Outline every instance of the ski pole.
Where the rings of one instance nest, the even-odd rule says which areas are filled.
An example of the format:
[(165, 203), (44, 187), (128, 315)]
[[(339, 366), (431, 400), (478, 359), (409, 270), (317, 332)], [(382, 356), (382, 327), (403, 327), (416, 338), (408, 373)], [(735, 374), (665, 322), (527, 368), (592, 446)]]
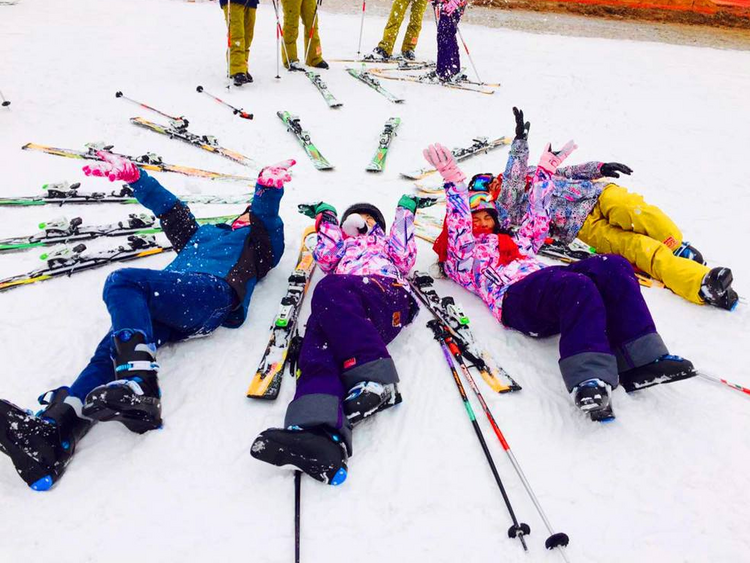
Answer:
[(305, 61), (306, 63), (311, 42), (313, 37), (318, 16), (318, 10), (323, 0), (317, 0), (311, 27), (307, 43), (305, 49)]
[(485, 83), (482, 81), (475, 64), (473, 60), (467, 45), (463, 37), (460, 29), (457, 22), (456, 25), (456, 29), (459, 36), (472, 66), (478, 81), (481, 85)]
[(361, 59), (361, 47), (363, 35), (363, 30), (366, 8), (366, 0), (363, 0), (362, 7), (362, 12), (360, 30), (358, 46), (357, 55), (357, 59)]
[(705, 379), (713, 382), (722, 384), (732, 389), (734, 389), (746, 394), (750, 395), (750, 389), (747, 388), (735, 383), (729, 382), (724, 379), (709, 375), (699, 370), (698, 375)]
[(10, 104), (11, 106), (11, 102), (7, 100), (6, 99), (0, 90), (0, 98), (2, 101), (2, 107), (8, 107)]
[(300, 540), (301, 518), (301, 471), (295, 471), (295, 479), (294, 483), (295, 493), (295, 563), (300, 563)]
[(169, 119), (172, 125), (179, 129), (184, 129), (188, 127), (189, 123), (187, 119), (183, 116), (177, 117), (170, 115), (148, 105), (125, 96), (120, 90), (115, 93), (116, 98), (121, 98), (158, 114)]
[[(287, 66), (291, 62), (289, 59), (288, 53), (284, 39), (284, 35), (280, 20), (278, 5), (277, 0), (271, 0), (274, 8), (276, 21), (277, 31), (277, 42), (280, 38), (281, 46), (282, 50), (283, 49), (285, 57), (287, 61)], [(278, 52), (277, 55), (277, 77), (275, 78), (280, 78), (279, 72), (278, 61)], [(289, 67), (288, 70), (292, 70)]]
[(226, 85), (227, 91), (231, 89), (231, 21), (231, 0), (228, 0), (227, 5), (227, 48), (226, 52), (227, 86)]
[(466, 410), (499, 489), (502, 495), (513, 524), (508, 530), (508, 537), (513, 538), (518, 537), (523, 547), (524, 551), (528, 551), (524, 536), (530, 534), (530, 528), (527, 524), (518, 522), (507, 494), (481, 430), (477, 422), (476, 417), (466, 394), (464, 388), (454, 364), (451, 353), (446, 344), (444, 329), (439, 321), (433, 319), (426, 324), (432, 330), (435, 339), (440, 345), (464, 404)]
[[(463, 359), (461, 351), (454, 340), (446, 334), (444, 338), (449, 349), (460, 367), (472, 390), (478, 399), (487, 418), (530, 498), (546, 527), (550, 535), (545, 542), (545, 548), (550, 549), (567, 546), (570, 538), (564, 533), (556, 533), (542, 508), (527, 479), (504, 436), (467, 367)], [(565, 553), (561, 550), (560, 552), (564, 560), (568, 561)]]
[(242, 109), (237, 108), (215, 96), (205, 91), (203, 87), (199, 85), (196, 89), (196, 92), (203, 93), (212, 98), (217, 102), (231, 109), (235, 115), (237, 115), (242, 118), (252, 120), (253, 118), (253, 113), (248, 113)]

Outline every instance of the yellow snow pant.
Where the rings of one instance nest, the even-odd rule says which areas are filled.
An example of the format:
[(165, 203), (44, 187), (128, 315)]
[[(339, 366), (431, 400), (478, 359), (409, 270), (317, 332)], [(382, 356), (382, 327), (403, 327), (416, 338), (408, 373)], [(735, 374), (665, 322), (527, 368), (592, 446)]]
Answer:
[[(305, 64), (313, 66), (323, 61), (321, 44), (318, 32), (318, 24), (317, 19), (321, 16), (315, 17), (317, 0), (281, 0), (284, 15), (283, 30), (285, 49), (281, 49), (284, 65), (288, 67), (288, 60), (295, 61), (299, 60), (297, 53), (297, 40), (299, 33), (299, 21), (301, 18), (304, 28), (303, 47), (307, 48), (308, 40), (310, 43), (309, 50), (306, 54)], [(312, 40), (310, 40), (310, 33), (313, 23), (316, 19)]]
[(407, 9), (411, 4), (411, 13), (409, 22), (401, 49), (402, 52), (415, 50), (421, 30), (423, 17), (427, 4), (427, 0), (394, 0), (392, 6), (387, 24), (384, 30), (383, 37), (378, 46), (386, 52), (389, 56), (392, 55), (393, 50), (401, 25), (406, 14)]
[(225, 18), (228, 24), (229, 32), (229, 43), (230, 47), (229, 58), (229, 74), (234, 75), (238, 73), (244, 73), (248, 72), (248, 66), (249, 50), (252, 42), (254, 31), (256, 15), (256, 8), (247, 7), (239, 4), (232, 4), (227, 1), (227, 5), (223, 7)]
[(692, 260), (675, 256), (672, 251), (682, 243), (682, 233), (672, 220), (658, 208), (644, 202), (643, 197), (615, 184), (608, 184), (578, 234), (578, 238), (595, 248), (598, 253), (610, 253), (622, 256), (641, 270), (663, 283), (675, 293), (694, 303), (704, 304), (699, 295), (701, 283), (709, 268)]

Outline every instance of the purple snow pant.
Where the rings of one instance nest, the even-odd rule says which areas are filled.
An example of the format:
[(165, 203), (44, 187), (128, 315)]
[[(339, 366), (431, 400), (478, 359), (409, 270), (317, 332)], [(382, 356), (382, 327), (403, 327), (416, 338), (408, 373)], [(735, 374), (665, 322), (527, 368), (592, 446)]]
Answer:
[(288, 407), (285, 420), (285, 427), (296, 425), (302, 427), (327, 426), (340, 432), (351, 454), (351, 428), (343, 412), (343, 400), (349, 390), (359, 382), (368, 381), (390, 384), (399, 381), (396, 369), (386, 347), (416, 315), (417, 305), (410, 293), (395, 279), (381, 276), (333, 275), (325, 276), (318, 284), (312, 298), (312, 311), (308, 321), (299, 360), (300, 375), (297, 381), (295, 397)]
[(656, 329), (631, 265), (625, 258), (613, 255), (603, 255), (586, 259), (570, 265), (544, 268), (515, 283), (507, 290), (503, 302), (503, 324), (532, 336), (545, 337), (560, 333), (560, 369), (568, 390), (589, 379), (598, 378), (616, 388), (619, 379), (618, 373), (650, 363), (668, 352)]
[(460, 72), (460, 55), (456, 37), (458, 24), (461, 16), (459, 12), (455, 11), (451, 15), (441, 14), (438, 21), (437, 40), (437, 57), (436, 72), (439, 78), (445, 80), (449, 79)]

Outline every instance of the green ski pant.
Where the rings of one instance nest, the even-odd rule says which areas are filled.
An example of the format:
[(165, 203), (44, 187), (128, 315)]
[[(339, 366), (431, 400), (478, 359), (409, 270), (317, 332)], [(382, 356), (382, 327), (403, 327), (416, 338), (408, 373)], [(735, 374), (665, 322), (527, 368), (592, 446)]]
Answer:
[(411, 13), (410, 18), (401, 48), (402, 52), (416, 49), (417, 44), (422, 25), (423, 16), (427, 5), (427, 0), (394, 0), (389, 17), (388, 21), (384, 30), (383, 37), (378, 46), (384, 50), (390, 56), (393, 52), (393, 48), (395, 43), (402, 23), (409, 5), (411, 5)]
[[(299, 20), (301, 19), (304, 27), (303, 48), (307, 48), (308, 40), (310, 43), (309, 50), (306, 54), (305, 64), (313, 66), (323, 61), (321, 44), (318, 32), (318, 22), (315, 16), (317, 4), (316, 0), (281, 0), (284, 18), (283, 28), (284, 42), (285, 47), (282, 51), (283, 65), (288, 66), (288, 60), (295, 61), (299, 60), (297, 52), (297, 41), (299, 33)], [(310, 41), (310, 32), (314, 19), (316, 20), (312, 39)]]
[(223, 8), (225, 19), (228, 23), (230, 48), (229, 53), (229, 72), (230, 76), (240, 73), (246, 73), (248, 70), (248, 62), (249, 52), (253, 37), (256, 17), (256, 8), (252, 8), (237, 4), (232, 4), (228, 2)]

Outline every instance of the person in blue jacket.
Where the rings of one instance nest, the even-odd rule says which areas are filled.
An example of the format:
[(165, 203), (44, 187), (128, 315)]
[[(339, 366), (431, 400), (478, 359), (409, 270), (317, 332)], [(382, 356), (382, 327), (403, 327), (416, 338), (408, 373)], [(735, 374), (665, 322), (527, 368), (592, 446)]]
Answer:
[(156, 215), (177, 256), (163, 271), (126, 267), (111, 273), (104, 284), (103, 297), (111, 318), (111, 328), (99, 344), (90, 361), (70, 387), (61, 387), (43, 394), (38, 400), (45, 408), (35, 416), (4, 400), (0, 400), (0, 450), (11, 458), (19, 475), (34, 490), (47, 490), (62, 476), (74, 453), (76, 445), (96, 421), (120, 421), (132, 432), (143, 433), (161, 427), (161, 407), (156, 350), (164, 344), (209, 334), (220, 326), (236, 328), (244, 322), (255, 285), (279, 262), (284, 250), (283, 222), (278, 214), (285, 182), (291, 179), (288, 170), (295, 162), (291, 160), (264, 168), (259, 175), (252, 204), (230, 224), (199, 225), (188, 207), (147, 173), (130, 162), (102, 151), (103, 162), (84, 167), (86, 175), (103, 176), (130, 184), (138, 201)]

